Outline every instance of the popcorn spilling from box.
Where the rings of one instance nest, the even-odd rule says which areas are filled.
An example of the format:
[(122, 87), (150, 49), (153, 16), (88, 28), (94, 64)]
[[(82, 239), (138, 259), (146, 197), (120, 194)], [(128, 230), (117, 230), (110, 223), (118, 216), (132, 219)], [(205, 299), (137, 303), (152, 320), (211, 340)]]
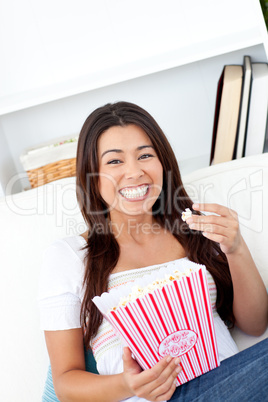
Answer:
[(177, 378), (177, 385), (182, 384), (219, 366), (219, 359), (211, 307), (205, 267), (191, 262), (187, 259), (182, 259), (166, 265), (156, 272), (146, 275), (132, 283), (96, 297), (92, 300), (129, 347), (140, 365), (144, 369), (150, 368), (166, 355), (180, 356), (182, 369)]

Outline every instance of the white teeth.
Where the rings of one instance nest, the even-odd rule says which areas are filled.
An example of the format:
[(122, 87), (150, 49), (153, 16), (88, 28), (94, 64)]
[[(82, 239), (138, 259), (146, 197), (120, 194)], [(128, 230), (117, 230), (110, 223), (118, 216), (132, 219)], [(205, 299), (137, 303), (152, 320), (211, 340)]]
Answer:
[(125, 198), (129, 198), (129, 199), (133, 198), (137, 198), (142, 197), (147, 193), (149, 186), (147, 185), (145, 186), (140, 186), (142, 187), (124, 189), (120, 190), (120, 192)]

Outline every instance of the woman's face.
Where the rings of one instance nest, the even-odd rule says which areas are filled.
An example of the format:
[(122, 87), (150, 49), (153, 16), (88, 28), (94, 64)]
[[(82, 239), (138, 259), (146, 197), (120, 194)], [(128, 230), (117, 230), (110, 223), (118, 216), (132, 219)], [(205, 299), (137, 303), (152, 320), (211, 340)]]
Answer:
[(148, 136), (140, 127), (133, 125), (128, 125), (124, 127), (118, 126), (112, 127), (103, 133), (100, 137), (98, 141), (99, 175), (99, 189), (101, 195), (110, 209), (111, 218), (116, 213), (131, 215), (138, 215), (151, 213), (152, 207), (157, 199), (162, 189), (163, 177), (163, 169), (151, 142)]

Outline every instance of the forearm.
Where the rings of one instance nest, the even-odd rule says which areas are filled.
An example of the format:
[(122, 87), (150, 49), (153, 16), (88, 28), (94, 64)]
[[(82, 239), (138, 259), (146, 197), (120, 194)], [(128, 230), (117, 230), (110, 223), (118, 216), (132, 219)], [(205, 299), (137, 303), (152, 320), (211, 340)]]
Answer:
[(268, 296), (264, 284), (247, 246), (243, 239), (242, 240), (241, 245), (236, 252), (228, 255), (227, 256), (233, 283), (234, 295), (233, 306), (233, 310), (235, 317), (237, 326), (247, 333), (253, 335), (259, 335), (264, 332), (268, 324)]
[(60, 375), (55, 382), (55, 389), (58, 399), (62, 402), (86, 402), (90, 401), (99, 402), (117, 402), (132, 396), (125, 389), (123, 383), (122, 374), (112, 375), (100, 375), (94, 374), (81, 370), (71, 370)]

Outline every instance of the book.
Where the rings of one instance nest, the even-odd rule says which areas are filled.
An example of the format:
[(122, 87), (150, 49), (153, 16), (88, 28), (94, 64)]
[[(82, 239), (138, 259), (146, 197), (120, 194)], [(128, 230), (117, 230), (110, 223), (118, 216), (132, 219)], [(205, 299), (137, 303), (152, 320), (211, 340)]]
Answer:
[(210, 160), (210, 164), (212, 164), (215, 150), (215, 146), (216, 140), (217, 131), (219, 115), (221, 99), (223, 83), (223, 73), (222, 73), (219, 79), (217, 87), (216, 100), (214, 116), (213, 132), (212, 139), (211, 149)]
[(215, 112), (211, 153), (210, 164), (216, 164), (232, 160), (235, 155), (235, 148), (239, 117), (242, 90), (243, 68), (241, 65), (226, 65), (219, 80)]
[(266, 133), (268, 114), (268, 63), (252, 63), (252, 83), (250, 100), (249, 109), (248, 124), (247, 128), (246, 139), (245, 156), (254, 155), (263, 153)]
[(263, 152), (266, 153), (268, 152), (268, 122), (266, 128), (266, 133), (264, 147)]
[(251, 60), (250, 56), (244, 56), (243, 75), (243, 81), (241, 101), (240, 113), (237, 136), (236, 151), (236, 160), (244, 156), (245, 148), (245, 141), (247, 126), (249, 107), (250, 96), (252, 79), (252, 71)]

